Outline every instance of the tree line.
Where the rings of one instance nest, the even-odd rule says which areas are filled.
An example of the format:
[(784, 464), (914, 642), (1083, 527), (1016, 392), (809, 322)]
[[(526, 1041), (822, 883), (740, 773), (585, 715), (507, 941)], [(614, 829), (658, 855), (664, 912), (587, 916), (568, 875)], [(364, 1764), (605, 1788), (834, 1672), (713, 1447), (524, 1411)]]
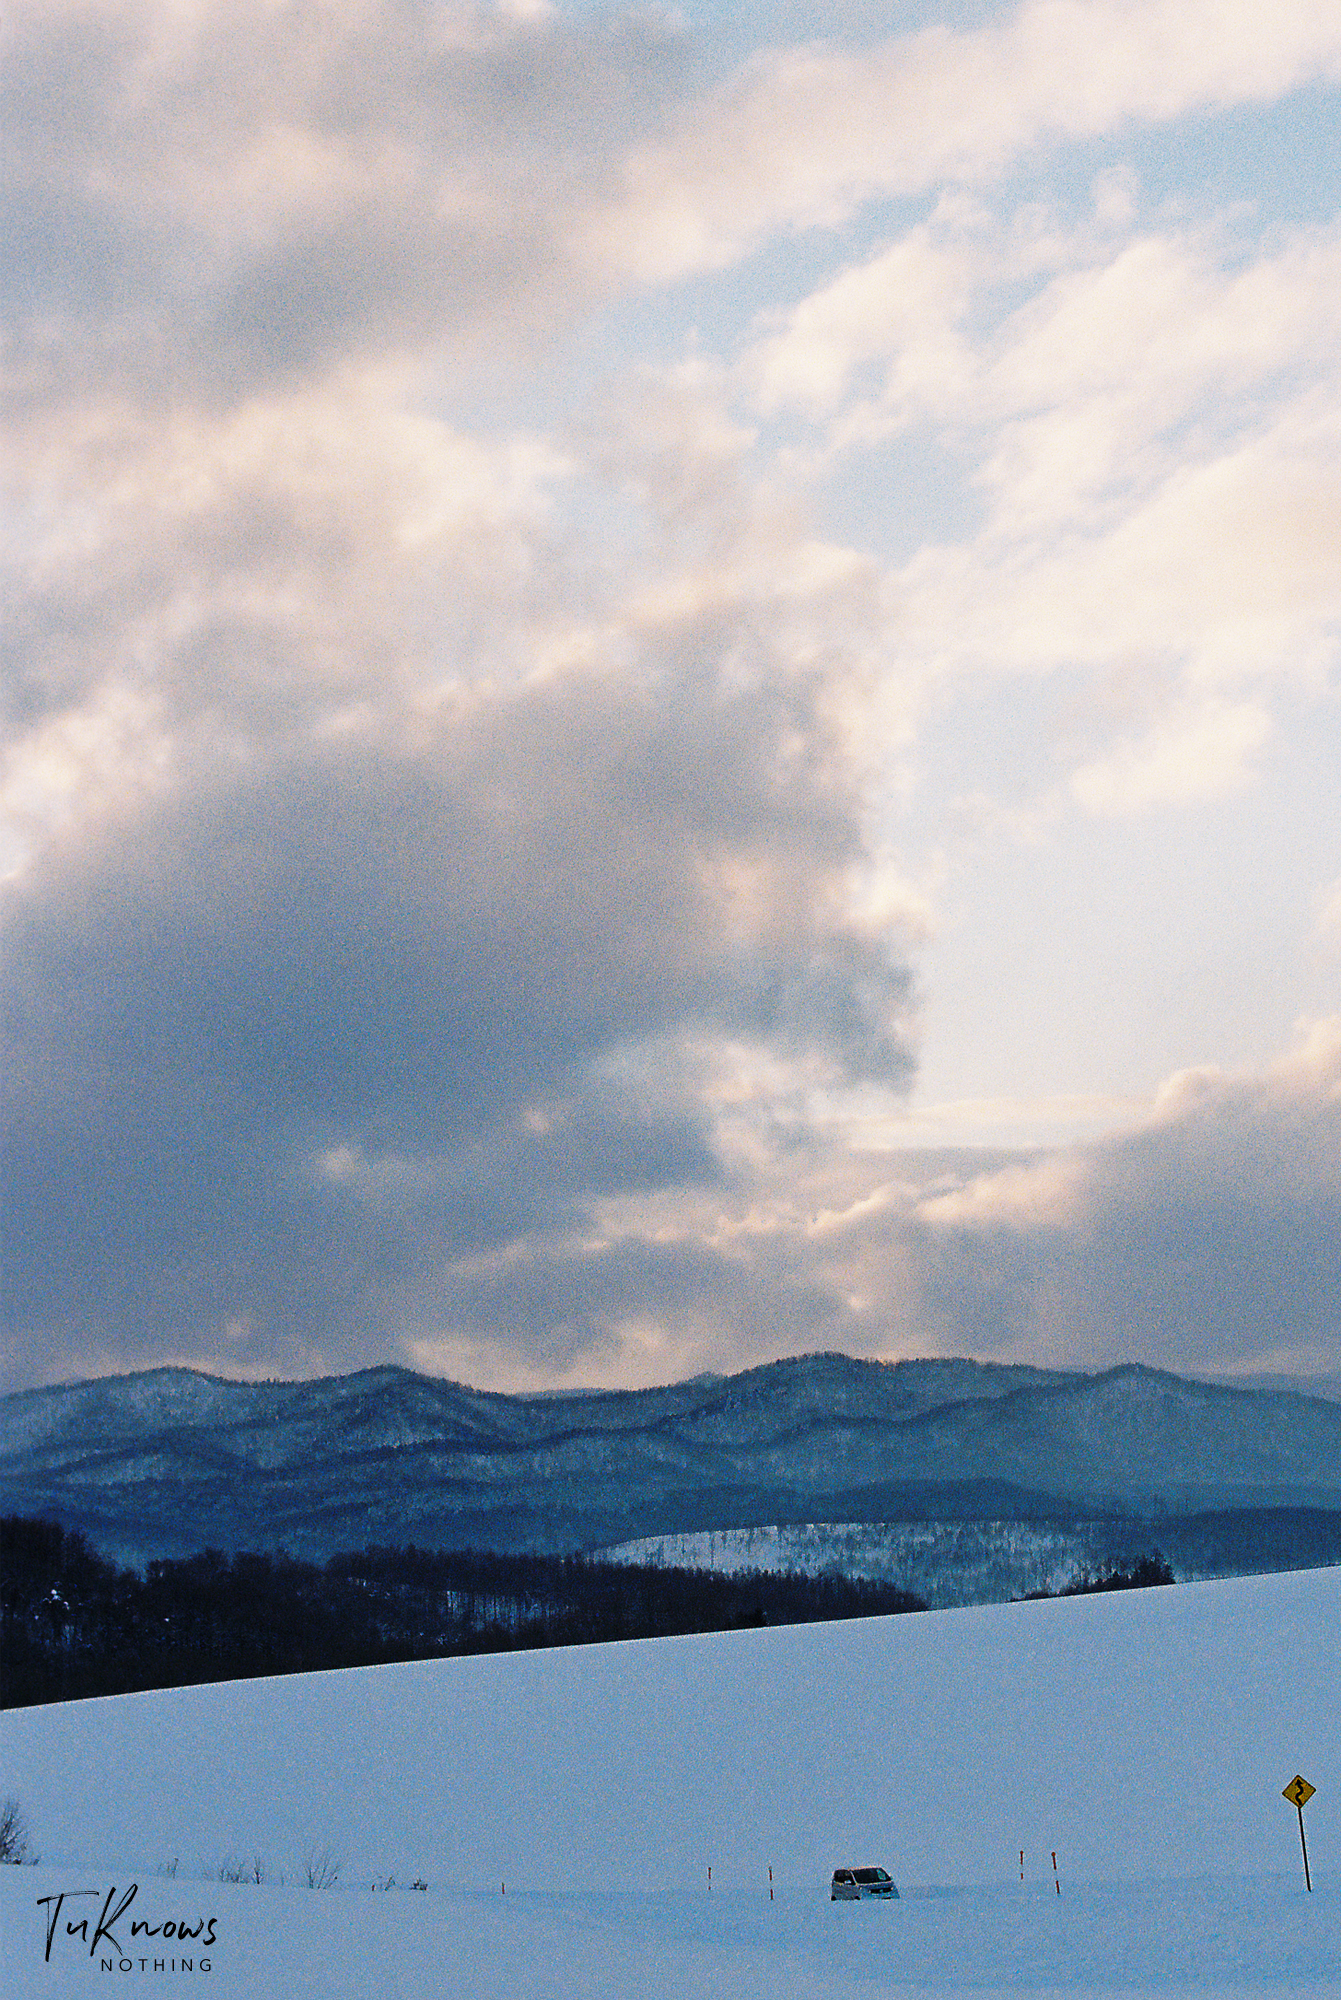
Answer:
[(1139, 1558), (1126, 1569), (1110, 1563), (1097, 1572), (1087, 1572), (1056, 1590), (1040, 1589), (1025, 1593), (1022, 1601), (1034, 1601), (1052, 1597), (1063, 1597), (1172, 1585), (1177, 1580), (1172, 1567), (1160, 1552), (1156, 1551)]
[(922, 1599), (889, 1583), (844, 1577), (762, 1573), (737, 1576), (678, 1568), (615, 1565), (585, 1557), (374, 1547), (336, 1555), (321, 1566), (283, 1554), (202, 1552), (186, 1559), (151, 1561), (143, 1574), (106, 1562), (79, 1532), (45, 1520), (9, 1517), (0, 1522), (0, 1706), (12, 1707), (222, 1680), (478, 1653), (883, 1615), (926, 1609)]

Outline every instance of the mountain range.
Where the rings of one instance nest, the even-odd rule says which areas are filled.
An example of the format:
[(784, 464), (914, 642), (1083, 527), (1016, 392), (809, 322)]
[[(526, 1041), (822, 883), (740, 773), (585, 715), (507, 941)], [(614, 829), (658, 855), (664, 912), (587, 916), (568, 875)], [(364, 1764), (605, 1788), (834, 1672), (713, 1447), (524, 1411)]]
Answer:
[(240, 1383), (177, 1367), (20, 1392), (0, 1399), (0, 1512), (44, 1516), (83, 1531), (106, 1554), (137, 1563), (205, 1548), (278, 1550), (314, 1557), (374, 1543), (576, 1552), (657, 1534), (773, 1522), (1154, 1517), (1214, 1509), (1341, 1508), (1341, 1403), (1294, 1392), (1224, 1387), (1130, 1364), (1093, 1374), (949, 1359), (880, 1362), (816, 1353), (657, 1389), (528, 1395), (487, 1392), (390, 1366), (320, 1380)]

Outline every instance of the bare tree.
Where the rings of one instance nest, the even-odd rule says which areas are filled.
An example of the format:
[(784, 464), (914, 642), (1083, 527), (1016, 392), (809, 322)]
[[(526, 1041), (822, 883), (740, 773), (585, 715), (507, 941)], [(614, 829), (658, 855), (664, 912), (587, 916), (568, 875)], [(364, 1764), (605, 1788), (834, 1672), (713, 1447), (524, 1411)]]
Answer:
[(23, 1864), (29, 1860), (29, 1827), (17, 1799), (11, 1796), (0, 1802), (0, 1863)]
[(337, 1885), (342, 1865), (331, 1854), (329, 1848), (323, 1848), (319, 1851), (309, 1851), (305, 1865), (307, 1887), (321, 1889)]

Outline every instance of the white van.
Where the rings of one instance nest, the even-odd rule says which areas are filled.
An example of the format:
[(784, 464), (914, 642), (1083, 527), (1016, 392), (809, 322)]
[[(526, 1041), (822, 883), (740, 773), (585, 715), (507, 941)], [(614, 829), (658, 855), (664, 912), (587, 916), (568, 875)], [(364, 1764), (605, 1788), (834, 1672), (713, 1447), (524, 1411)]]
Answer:
[(898, 1890), (884, 1868), (865, 1867), (852, 1869), (836, 1869), (833, 1874), (831, 1888), (831, 1900), (857, 1900), (868, 1897), (898, 1898)]

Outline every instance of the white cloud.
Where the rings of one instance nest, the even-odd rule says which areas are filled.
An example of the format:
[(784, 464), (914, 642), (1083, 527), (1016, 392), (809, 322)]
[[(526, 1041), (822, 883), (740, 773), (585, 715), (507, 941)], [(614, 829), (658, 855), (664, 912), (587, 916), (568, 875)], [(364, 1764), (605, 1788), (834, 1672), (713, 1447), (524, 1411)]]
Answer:
[(1250, 761), (1270, 736), (1270, 719), (1258, 705), (1247, 703), (1231, 705), (1212, 701), (1161, 719), (1146, 738), (1120, 746), (1072, 773), (1071, 788), (1076, 799), (1090, 811), (1105, 815), (1138, 812), (1152, 807), (1215, 798), (1243, 788), (1251, 781)]
[(936, 1229), (994, 1229), (1055, 1231), (1075, 1223), (1086, 1204), (1090, 1174), (1084, 1155), (1074, 1154), (1013, 1166), (944, 1193), (935, 1193), (919, 1204), (919, 1217)]
[(120, 818), (135, 799), (234, 759), (273, 754), (284, 740), (299, 746), (317, 729), (413, 729), (416, 710), (441, 700), (444, 684), (492, 674), (515, 679), (532, 665), (524, 648), (526, 575), (569, 463), (549, 442), (521, 433), (481, 442), (427, 411), (416, 373), (353, 370), (221, 411), (187, 410), (168, 418), (123, 399), (95, 401), (76, 414), (45, 411), (14, 427), (11, 456), (42, 498), (9, 588), (29, 726), (12, 734), (5, 758), (3, 806), (30, 846), (68, 822)]
[[(740, 375), (763, 409), (789, 401), (821, 425), (811, 462), (818, 472), (929, 428), (973, 473), (987, 516), (971, 538), (920, 548), (888, 595), (890, 639), (909, 679), (1096, 672), (1128, 689), (1120, 735), (1107, 696), (1091, 710), (1092, 744), (1079, 746), (1068, 795), (1086, 809), (1105, 814), (1215, 798), (1248, 782), (1280, 697), (1316, 699), (1326, 687), (1341, 610), (1341, 489), (1336, 412), (1341, 405), (1341, 239), (1308, 229), (1254, 253), (1214, 232), (1136, 230), (1116, 244), (1040, 224), (1019, 238), (962, 208), (922, 226), (811, 294), (777, 327), (759, 330)], [(1004, 318), (988, 307), (1005, 280), (1030, 291)]]
[(789, 312), (784, 329), (761, 340), (746, 363), (761, 407), (766, 411), (794, 403), (817, 415), (839, 404), (855, 370), (868, 361), (882, 361), (889, 367), (882, 399), (884, 408), (913, 413), (944, 408), (968, 370), (960, 324), (970, 300), (972, 273), (963, 247), (936, 240), (931, 229), (923, 224), (866, 263), (852, 267)]
[[(91, 1328), (144, 1359), (163, 1341), (226, 1366), (338, 1366), (373, 1342), (426, 1339), (478, 1292), (512, 1348), (560, 1370), (688, 1288), (705, 1250), (628, 1252), (666, 1275), (627, 1283), (589, 1264), (594, 1209), (614, 1193), (716, 1183), (746, 1157), (726, 1128), (803, 1121), (804, 1087), (857, 1075), (906, 1078), (908, 993), (896, 901), (863, 882), (859, 772), (836, 689), (869, 617), (869, 566), (832, 547), (742, 473), (743, 443), (705, 386), (676, 376), (608, 406), (584, 461), (523, 430), (480, 441), (425, 408), (421, 381), (390, 369), (352, 369), (160, 425), (133, 404), (86, 419), (104, 468), (76, 549), (55, 525), (23, 572), (32, 630), (85, 630), (61, 676), (34, 650), (33, 721), (17, 745), (12, 786), (33, 850), (11, 890), (7, 968), (16, 1021), (10, 1199), (29, 1253), (9, 1264), (16, 1353), (76, 1355)], [(646, 534), (625, 563), (594, 561), (554, 504), (558, 489), (599, 469), (633, 491)], [(78, 454), (62, 455), (44, 417), (25, 438), (30, 459), (77, 490)], [(53, 1229), (65, 1245), (57, 1274), (40, 1246)]]
[(606, 1199), (593, 1229), (506, 1259), (460, 1266), (444, 1300), (443, 1353), (470, 1340), (478, 1357), (509, 1343), (496, 1324), (524, 1295), (547, 1298), (569, 1331), (585, 1326), (587, 1343), (563, 1352), (567, 1380), (602, 1380), (676, 1378), (703, 1366), (742, 1365), (812, 1345), (878, 1354), (963, 1353), (1093, 1367), (1134, 1359), (1196, 1373), (1296, 1367), (1304, 1373), (1336, 1368), (1340, 1355), (1341, 1021), (1316, 1022), (1287, 1056), (1256, 1075), (1204, 1070), (1171, 1078), (1154, 1105), (1113, 1135), (1029, 1158), (960, 1148), (878, 1153), (796, 1146), (781, 1132), (753, 1152), (748, 1182)]
[(721, 89), (716, 99), (690, 107), (671, 139), (630, 153), (621, 197), (582, 220), (574, 234), (580, 253), (596, 266), (618, 263), (645, 281), (723, 266), (771, 231), (837, 224), (870, 197), (925, 190), (941, 182), (987, 180), (1043, 138), (1109, 133), (1126, 120), (1166, 120), (1197, 110), (1266, 101), (1307, 80), (1341, 74), (1341, 27), (1328, 11), (1302, 0), (1274, 9), (1268, 28), (1258, 7), (1242, 0), (1029, 0), (998, 25), (956, 33), (937, 26), (857, 54), (816, 46), (770, 54)]

